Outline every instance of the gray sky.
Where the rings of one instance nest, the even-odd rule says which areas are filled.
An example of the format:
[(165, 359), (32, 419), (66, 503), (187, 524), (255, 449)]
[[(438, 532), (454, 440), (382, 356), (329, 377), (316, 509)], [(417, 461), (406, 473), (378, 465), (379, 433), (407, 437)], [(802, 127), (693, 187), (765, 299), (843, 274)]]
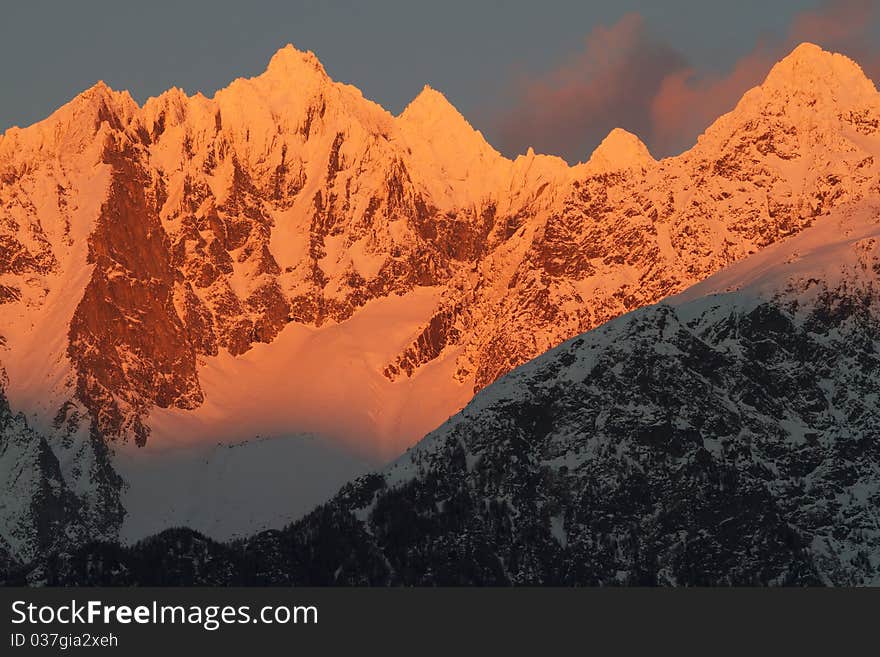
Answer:
[[(774, 58), (802, 33), (834, 33), (827, 47), (853, 44), (859, 55), (872, 54), (877, 35), (873, 1), (741, 0), (737, 3), (678, 0), (621, 0), (601, 2), (507, 1), (288, 1), (138, 2), (21, 0), (4, 8), (0, 34), (0, 79), (4, 96), (0, 108), (0, 130), (37, 121), (99, 79), (141, 101), (174, 85), (210, 95), (236, 77), (261, 73), (273, 52), (286, 43), (315, 51), (332, 77), (358, 86), (366, 95), (397, 114), (426, 82), (441, 90), (496, 147), (511, 155), (529, 145), (576, 160), (587, 156), (600, 138), (618, 123), (640, 135), (658, 155), (687, 146), (709, 120), (698, 111), (681, 126), (658, 125), (650, 106), (658, 104), (657, 94), (678, 76), (713, 98), (719, 94), (705, 87), (730, 75), (757, 49)], [(596, 55), (611, 52), (607, 62), (596, 64)], [(848, 23), (845, 31), (829, 29), (839, 23)]]

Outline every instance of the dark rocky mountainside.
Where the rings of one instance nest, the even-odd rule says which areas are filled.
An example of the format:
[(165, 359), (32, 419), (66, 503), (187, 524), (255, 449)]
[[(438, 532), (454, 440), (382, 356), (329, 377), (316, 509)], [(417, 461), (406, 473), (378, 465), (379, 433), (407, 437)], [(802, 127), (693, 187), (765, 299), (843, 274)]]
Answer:
[(90, 469), (85, 475), (90, 484), (87, 490), (77, 490), (76, 482), (65, 479), (58, 457), (44, 436), (32, 431), (23, 416), (12, 414), (0, 384), (0, 470), (7, 485), (0, 504), (7, 528), (0, 537), (0, 581), (11, 571), (22, 566), (20, 560), (38, 559), (30, 566), (37, 569), (30, 574), (40, 580), (39, 557), (55, 552), (65, 552), (94, 539), (114, 540), (124, 513), (117, 497), (122, 483), (110, 465), (106, 447), (98, 437), (94, 439), (91, 450), (83, 460)]

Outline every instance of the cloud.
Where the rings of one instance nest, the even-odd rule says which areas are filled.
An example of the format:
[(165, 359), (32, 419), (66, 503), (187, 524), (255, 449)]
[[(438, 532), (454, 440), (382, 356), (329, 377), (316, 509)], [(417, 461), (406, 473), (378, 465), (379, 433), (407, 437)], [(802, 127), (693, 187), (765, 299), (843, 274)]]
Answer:
[(554, 70), (520, 80), (512, 108), (496, 119), (496, 130), (502, 150), (509, 153), (523, 152), (530, 145), (540, 151), (558, 154), (573, 162), (585, 159), (596, 144), (614, 127), (622, 127), (641, 136), (656, 157), (675, 154), (695, 143), (696, 137), (717, 117), (733, 108), (744, 92), (762, 81), (773, 65), (802, 41), (812, 41), (827, 49), (844, 53), (857, 60), (875, 81), (880, 73), (880, 51), (872, 34), (878, 15), (878, 0), (825, 0), (815, 9), (797, 14), (784, 34), (763, 36), (750, 52), (740, 57), (726, 73), (711, 73), (690, 62), (678, 50), (654, 37), (638, 14), (628, 14), (612, 26), (596, 28), (586, 37), (583, 48)]
[(792, 23), (788, 37), (790, 43), (798, 43), (804, 41), (821, 42), (829, 45), (834, 44), (844, 46), (855, 37), (860, 41), (859, 46), (864, 45), (864, 40), (868, 38), (868, 29), (876, 16), (877, 4), (876, 0), (842, 0), (830, 1), (826, 0), (817, 9), (799, 14)]
[(542, 151), (561, 155), (572, 161), (586, 158), (594, 146), (614, 127), (622, 127), (637, 134), (643, 134), (651, 128), (650, 102), (665, 77), (686, 68), (686, 61), (676, 50), (651, 37), (640, 15), (629, 13), (611, 27), (599, 26), (586, 37), (583, 49), (555, 70), (538, 77), (525, 77), (519, 82), (514, 109), (500, 119), (498, 129), (501, 149), (507, 152), (524, 152), (528, 146), (536, 146)]
[(689, 68), (669, 74), (661, 82), (655, 95), (650, 102), (651, 126), (646, 138), (655, 154), (664, 155), (677, 153), (693, 144), (698, 133), (707, 127), (716, 118), (733, 108), (745, 91), (761, 82), (775, 61), (774, 48), (761, 44), (752, 52), (738, 60), (731, 71), (724, 75), (701, 74), (696, 68)]
[(799, 15), (792, 24), (788, 39), (788, 45), (795, 45), (804, 41), (811, 41), (831, 50), (845, 54), (859, 63), (868, 76), (877, 81), (880, 74), (880, 46), (877, 45), (875, 28), (880, 17), (880, 2), (876, 0), (838, 0), (824, 2), (817, 10)]

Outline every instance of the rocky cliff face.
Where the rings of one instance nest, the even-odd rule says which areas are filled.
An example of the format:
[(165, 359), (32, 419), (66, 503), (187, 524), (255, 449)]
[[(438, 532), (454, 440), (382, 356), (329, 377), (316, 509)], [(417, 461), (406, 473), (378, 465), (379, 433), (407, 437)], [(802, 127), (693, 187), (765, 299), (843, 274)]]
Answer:
[(677, 157), (654, 162), (636, 138), (616, 130), (584, 166), (575, 167), (564, 201), (522, 229), (523, 257), (500, 276), (490, 264), (484, 265), (482, 285), (473, 286), (483, 298), (466, 306), (473, 314), (474, 326), (464, 331), (469, 348), (461, 361), (463, 372), (474, 373), (476, 389), (564, 340), (619, 315), (679, 291), (726, 266), (819, 220), (839, 203), (877, 196), (877, 131), (871, 127), (880, 110), (876, 89), (850, 61), (805, 43), (774, 68), (762, 86), (750, 91), (734, 109), (709, 128), (694, 148)]
[(880, 331), (880, 208), (848, 208), (791, 240), (768, 249), (668, 301), (634, 311), (567, 342), (487, 387), (461, 412), (385, 470), (346, 486), (333, 500), (282, 532), (266, 532), (240, 544), (220, 545), (186, 530), (159, 535), (127, 551), (99, 545), (52, 563), (50, 582), (164, 583), (162, 572), (181, 573), (187, 583), (331, 584), (790, 585), (876, 585), (880, 580), (880, 410), (877, 397)]

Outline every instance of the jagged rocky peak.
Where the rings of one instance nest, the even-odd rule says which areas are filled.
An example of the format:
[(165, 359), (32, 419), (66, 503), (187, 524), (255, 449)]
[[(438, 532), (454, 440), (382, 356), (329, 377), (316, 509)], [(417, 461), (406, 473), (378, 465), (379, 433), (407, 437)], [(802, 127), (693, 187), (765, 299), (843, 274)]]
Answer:
[[(300, 135), (303, 141), (309, 141), (316, 133), (332, 141), (338, 133), (343, 133), (350, 142), (358, 132), (360, 141), (388, 134), (392, 129), (393, 117), (381, 106), (365, 98), (357, 87), (334, 81), (330, 78), (314, 53), (300, 51), (289, 45), (281, 49), (272, 57), (266, 70), (255, 77), (237, 79), (214, 95), (224, 128), (231, 125), (241, 148), (252, 152), (255, 162), (259, 162), (270, 148), (278, 142), (278, 135)], [(251, 143), (241, 147), (242, 141)]]
[(425, 185), (436, 199), (449, 198), (455, 205), (464, 204), (493, 194), (509, 174), (511, 163), (499, 153), (486, 141), (481, 132), (475, 129), (442, 93), (426, 84), (418, 95), (396, 119), (397, 126), (406, 143), (413, 164), (421, 173)]
[(615, 128), (607, 135), (591, 155), (586, 167), (592, 171), (611, 171), (647, 167), (655, 163), (647, 147), (636, 135), (621, 128)]
[(127, 90), (117, 91), (113, 89), (101, 79), (54, 113), (45, 121), (38, 125), (66, 120), (70, 122), (86, 120), (86, 115), (92, 116), (97, 121), (108, 121), (113, 128), (121, 127), (129, 122), (138, 112), (140, 108)]
[(0, 137), (0, 159), (32, 159), (38, 156), (45, 157), (47, 151), (55, 151), (62, 157), (79, 151), (92, 140), (104, 123), (115, 129), (123, 129), (137, 114), (139, 107), (127, 91), (114, 91), (104, 81), (99, 81), (59, 108), (44, 120), (24, 128), (13, 127)]
[[(683, 154), (684, 159), (703, 159), (714, 163), (715, 170), (729, 177), (748, 177), (757, 172), (756, 158), (772, 154), (785, 161), (806, 157), (817, 161), (821, 168), (806, 172), (807, 177), (833, 175), (826, 182), (840, 179), (845, 170), (863, 169), (870, 164), (864, 158), (873, 148), (870, 141), (855, 137), (855, 133), (874, 136), (880, 128), (880, 97), (874, 84), (855, 62), (843, 55), (828, 52), (811, 43), (803, 43), (775, 65), (762, 83), (746, 92), (733, 110), (717, 119), (699, 138), (695, 148)], [(779, 161), (771, 158), (766, 164), (775, 169)]]
[(302, 114), (316, 103), (321, 103), (321, 97), (333, 83), (315, 54), (310, 51), (300, 51), (288, 43), (272, 56), (265, 71), (254, 77), (237, 79), (225, 88), (218, 90), (212, 101), (200, 94), (190, 97), (181, 89), (174, 87), (145, 103), (142, 114), (148, 131), (161, 130), (185, 121), (188, 116), (192, 129), (219, 129), (225, 119), (228, 124), (237, 127), (247, 142), (252, 135), (263, 132), (278, 133), (278, 124), (295, 132), (297, 125), (285, 125), (284, 117), (302, 120)]
[(460, 121), (470, 126), (462, 115), (449, 101), (443, 93), (426, 84), (420, 92), (407, 106), (399, 117), (402, 122), (435, 123), (446, 123), (450, 121)]
[(816, 128), (823, 129), (836, 123), (842, 116), (880, 111), (880, 104), (876, 87), (856, 62), (841, 54), (828, 52), (813, 43), (803, 43), (775, 65), (762, 83), (745, 94), (732, 112), (720, 118), (715, 124), (720, 127), (743, 120), (750, 120), (756, 113), (769, 118), (780, 117), (797, 129)]
[(274, 54), (270, 60), (266, 73), (273, 77), (288, 76), (295, 76), (304, 72), (317, 73), (322, 76), (327, 77), (325, 69), (313, 51), (301, 51), (288, 43)]
[(173, 87), (158, 96), (149, 98), (144, 104), (142, 111), (143, 122), (148, 129), (155, 128), (164, 129), (180, 123), (184, 121), (192, 101), (183, 90), (177, 87)]
[[(490, 153), (501, 159), (500, 155), (486, 141), (480, 131), (475, 129), (446, 97), (443, 93), (426, 84), (421, 91), (409, 104), (397, 118), (397, 123), (412, 141), (420, 140), (429, 142), (436, 147), (443, 146), (445, 151), (450, 151), (455, 148), (460, 150), (459, 159), (469, 157), (476, 153), (486, 154)], [(434, 155), (443, 155), (434, 148)]]
[(271, 58), (265, 71), (256, 76), (248, 78), (238, 78), (225, 88), (218, 91), (214, 96), (217, 101), (226, 106), (242, 103), (241, 111), (246, 117), (249, 103), (269, 106), (276, 111), (282, 111), (284, 103), (292, 103), (297, 106), (308, 102), (311, 96), (335, 85), (314, 53), (300, 51), (289, 44), (276, 52)]

